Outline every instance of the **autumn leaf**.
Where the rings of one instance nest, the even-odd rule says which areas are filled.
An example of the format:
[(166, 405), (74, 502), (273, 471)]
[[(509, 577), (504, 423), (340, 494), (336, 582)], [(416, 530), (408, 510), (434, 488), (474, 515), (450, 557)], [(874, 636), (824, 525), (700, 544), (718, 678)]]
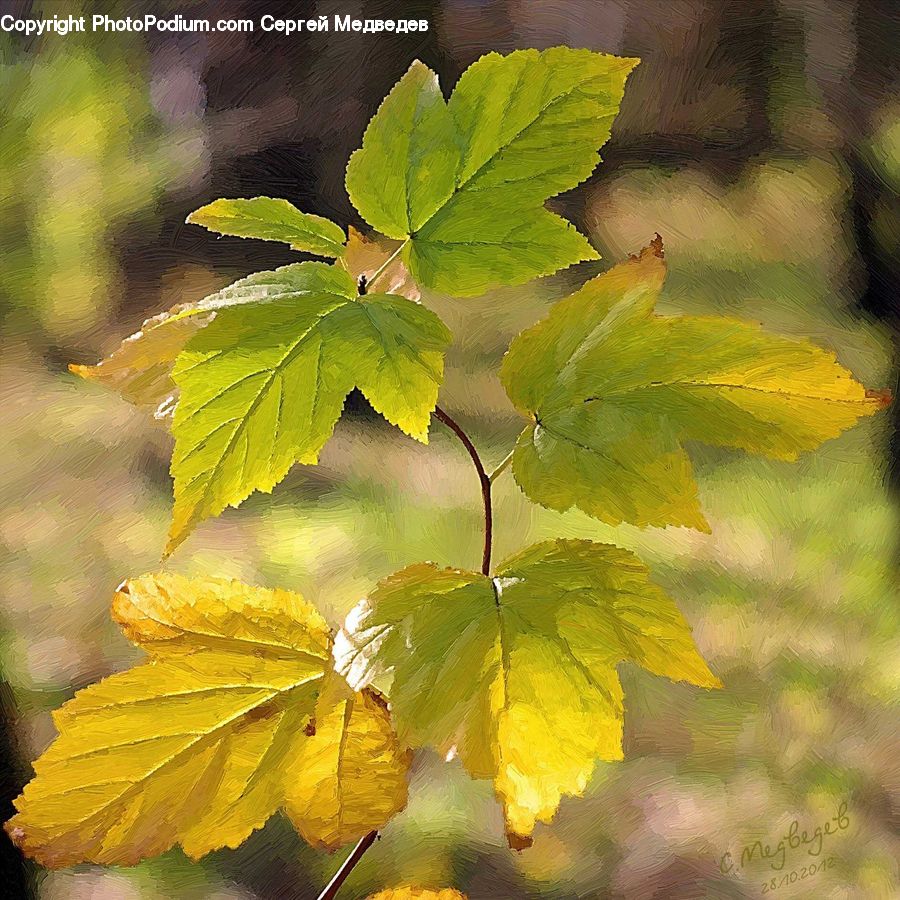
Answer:
[(175, 449), (171, 461), (175, 500), (167, 553), (171, 553), (199, 521), (240, 503), (254, 490), (271, 491), (295, 462), (314, 464), (340, 416), (347, 393), (357, 386), (377, 411), (408, 434), (424, 443), (443, 374), (443, 357), (451, 335), (437, 316), (422, 306), (397, 295), (374, 293), (360, 296), (353, 278), (341, 267), (309, 262), (251, 275), (228, 288), (231, 297), (253, 297), (260, 302), (220, 308), (215, 319), (193, 337), (178, 357), (172, 376), (182, 395), (174, 416)]
[(352, 691), (341, 677), (332, 671), (326, 677), (314, 714), (314, 731), (303, 743), (285, 773), (286, 791), (285, 811), (302, 837), (312, 845), (332, 849), (354, 840), (391, 818), (405, 804), (406, 786), (403, 776), (410, 764), (410, 753), (398, 746), (384, 699), (373, 690)]
[(515, 406), (531, 420), (518, 439), (513, 460), (514, 477), (530, 499), (560, 512), (574, 506), (610, 524), (679, 525), (709, 530), (699, 504), (691, 463), (681, 443), (689, 439), (791, 461), (883, 407), (885, 397), (865, 390), (831, 353), (806, 342), (770, 335), (754, 325), (722, 317), (662, 317), (653, 312), (666, 275), (662, 244), (658, 238), (651, 247), (593, 280), (555, 305), (547, 318), (515, 338), (502, 364), (501, 379)]
[(473, 777), (491, 778), (504, 805), (510, 840), (515, 847), (526, 846), (536, 821), (550, 821), (563, 794), (581, 795), (598, 760), (622, 759), (622, 691), (615, 666), (622, 660), (634, 661), (653, 673), (707, 687), (721, 686), (694, 647), (689, 628), (674, 602), (650, 580), (646, 567), (629, 551), (587, 541), (557, 540), (535, 545), (502, 565), (495, 577), (418, 563), (387, 578), (351, 612), (335, 644), (335, 665), (356, 690), (376, 682), (388, 688), (400, 742), (433, 746), (443, 753), (456, 753)]
[(489, 53), (466, 70), (446, 103), (434, 73), (417, 60), (388, 95), (366, 129), (361, 148), (350, 157), (345, 181), (351, 200), (369, 224), (391, 238), (404, 241), (404, 257), (418, 283), (455, 295), (473, 295), (499, 284), (518, 284), (580, 261), (598, 258), (596, 251), (570, 223), (543, 208), (544, 201), (581, 183), (599, 163), (598, 149), (606, 142), (624, 92), (626, 79), (638, 61), (564, 47), (541, 50), (520, 50), (506, 56)]
[(177, 387), (171, 377), (175, 359), (193, 335), (212, 320), (216, 306), (208, 304), (208, 299), (196, 304), (180, 304), (145, 321), (140, 330), (124, 339), (116, 350), (96, 365), (69, 364), (69, 371), (87, 380), (96, 382), (119, 393), (128, 401), (138, 406), (154, 407), (160, 414), (171, 412), (177, 393)]
[(143, 327), (97, 366), (70, 366), (71, 372), (113, 388), (135, 404), (155, 406), (159, 415), (175, 411), (173, 428), (176, 444), (170, 468), (175, 482), (175, 506), (167, 554), (174, 550), (198, 522), (244, 500), (255, 489), (271, 491), (295, 462), (314, 463), (340, 415), (346, 395), (357, 386), (377, 411), (414, 438), (424, 442), (443, 375), (443, 357), (451, 335), (437, 316), (413, 300), (419, 295), (401, 262), (391, 267), (388, 283), (404, 295), (380, 292), (360, 296), (355, 278), (388, 258), (376, 244), (352, 232), (347, 259), (339, 266), (305, 262), (243, 278), (196, 303), (184, 304), (146, 321)]
[[(173, 412), (179, 389), (171, 377), (176, 358), (193, 335), (212, 321), (217, 310), (240, 303), (266, 302), (264, 296), (240, 290), (242, 280), (197, 302), (179, 304), (144, 321), (140, 329), (122, 341), (119, 347), (106, 358), (94, 365), (71, 364), (68, 368), (72, 373), (117, 392), (126, 400), (138, 406), (155, 408), (160, 414)], [(363, 274), (370, 280), (391, 255), (378, 241), (366, 237), (351, 226), (346, 248), (340, 263), (356, 281)], [(382, 292), (415, 301), (420, 300), (420, 293), (406, 266), (398, 258), (386, 269), (380, 285)]]
[(290, 245), (292, 249), (328, 257), (339, 257), (343, 254), (346, 238), (342, 229), (334, 223), (322, 217), (302, 212), (287, 200), (267, 197), (257, 197), (249, 199), (218, 199), (190, 214), (186, 219), (186, 223), (199, 225), (221, 234), (282, 242)]
[[(214, 849), (236, 846), (300, 791), (314, 789), (340, 818), (337, 822), (298, 817), (298, 829), (316, 843), (331, 848), (380, 826), (406, 803), (406, 755), (399, 750), (384, 703), (371, 691), (354, 694), (332, 673), (329, 630), (317, 612), (298, 595), (284, 590), (266, 590), (219, 578), (189, 579), (164, 573), (126, 582), (114, 596), (113, 615), (131, 641), (149, 652), (150, 660), (80, 691), (53, 716), (60, 736), (34, 764), (36, 776), (16, 801), (17, 814), (5, 825), (12, 840), (44, 866), (64, 867), (83, 862), (130, 865), (178, 844), (195, 860)], [(364, 779), (358, 766), (331, 768), (311, 764), (307, 749), (319, 721), (331, 721), (336, 714), (342, 721), (316, 743), (334, 740), (354, 752), (376, 734), (380, 753), (372, 756)], [(348, 707), (365, 712), (348, 716)]]
[[(239, 282), (196, 303), (185, 303), (147, 319), (138, 331), (126, 338), (110, 356), (93, 366), (70, 364), (70, 372), (117, 391), (127, 400), (137, 405), (157, 407), (162, 412), (171, 412), (178, 390), (171, 377), (174, 361), (191, 337), (214, 318), (216, 310), (239, 303), (256, 302), (262, 299), (258, 294), (239, 290)], [(186, 221), (225, 234), (287, 242), (295, 249), (326, 256), (338, 257), (344, 253), (345, 236), (340, 227), (323, 218), (301, 212), (286, 200), (263, 197), (249, 199), (217, 200), (190, 214)]]
[(95, 365), (70, 364), (68, 368), (74, 374), (118, 392), (128, 401), (138, 406), (156, 408), (160, 414), (173, 412), (179, 389), (172, 378), (175, 360), (193, 335), (213, 321), (218, 310), (237, 305), (267, 302), (270, 294), (258, 284), (246, 285), (246, 279), (241, 279), (197, 301), (179, 304), (146, 320), (138, 331), (124, 339), (115, 351)]

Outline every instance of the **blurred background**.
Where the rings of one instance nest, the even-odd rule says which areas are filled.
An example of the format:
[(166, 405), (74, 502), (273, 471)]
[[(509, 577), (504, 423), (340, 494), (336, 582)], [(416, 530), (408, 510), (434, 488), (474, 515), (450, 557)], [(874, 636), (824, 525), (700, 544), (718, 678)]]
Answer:
[[(425, 296), (456, 334), (440, 403), (469, 428), (490, 464), (503, 458), (521, 426), (496, 377), (508, 341), (574, 286), (662, 233), (670, 266), (663, 311), (733, 315), (828, 346), (868, 387), (896, 389), (900, 319), (898, 284), (900, 109), (897, 57), (900, 6), (892, 0), (628, 0), (260, 3), (184, 2), (101, 4), (109, 15), (179, 13), (187, 18), (350, 16), (429, 19), (425, 34), (93, 34), (29, 38), (0, 34), (0, 428), (6, 448), (0, 472), (0, 751), (3, 815), (53, 734), (49, 713), (79, 688), (139, 658), (107, 616), (112, 592), (121, 579), (158, 568), (170, 507), (168, 430), (114, 395), (68, 375), (67, 362), (94, 362), (156, 311), (203, 296), (234, 278), (297, 258), (275, 245), (222, 237), (182, 224), (187, 213), (213, 198), (265, 194), (288, 198), (302, 209), (362, 227), (343, 190), (343, 167), (382, 97), (415, 57), (437, 70), (447, 94), (461, 71), (485, 51), (564, 44), (641, 57), (597, 175), (552, 206), (579, 223), (605, 258), (521, 288), (465, 300)], [(497, 559), (551, 534), (611, 540), (636, 549), (679, 603), (725, 690), (708, 693), (622, 666), (627, 708), (624, 763), (599, 766), (584, 799), (568, 799), (526, 853), (507, 851), (491, 786), (424, 752), (414, 764), (410, 807), (386, 828), (344, 889), (348, 899), (395, 884), (454, 885), (473, 898), (754, 898), (772, 871), (762, 862), (735, 876), (720, 862), (757, 839), (775, 844), (795, 819), (811, 830), (846, 804), (851, 826), (825, 841), (830, 868), (777, 892), (788, 897), (883, 898), (900, 896), (898, 824), (898, 454), (896, 406), (792, 465), (696, 446), (691, 449), (713, 534), (603, 526), (578, 513), (561, 515), (528, 505), (507, 474), (498, 484)], [(336, 624), (379, 577), (419, 559), (472, 567), (481, 555), (478, 487), (464, 451), (437, 425), (427, 448), (390, 429), (355, 395), (318, 468), (296, 467), (283, 485), (200, 527), (170, 564), (179, 571), (218, 573), (303, 592)], [(314, 898), (343, 858), (314, 852), (278, 816), (240, 848), (190, 863), (178, 850), (132, 869), (43, 872), (0, 838), (1, 894), (16, 898)], [(0, 12), (29, 17), (96, 12), (93, 4), (2, 1)]]

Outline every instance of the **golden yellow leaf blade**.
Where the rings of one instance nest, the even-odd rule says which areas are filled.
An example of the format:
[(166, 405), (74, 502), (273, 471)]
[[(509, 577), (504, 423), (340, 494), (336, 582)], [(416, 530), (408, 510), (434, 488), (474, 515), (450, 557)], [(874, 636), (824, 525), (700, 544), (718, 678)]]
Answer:
[(271, 653), (305, 653), (325, 661), (330, 655), (330, 632), (322, 616), (298, 594), (280, 589), (269, 590), (228, 579), (206, 577), (190, 579), (174, 573), (156, 573), (125, 581), (118, 589), (112, 602), (112, 615), (131, 641), (153, 653), (193, 652), (199, 649), (229, 647), (247, 652), (260, 651)]
[(722, 686), (699, 654), (689, 627), (673, 600), (651, 581), (649, 570), (633, 553), (611, 545), (563, 539), (539, 543), (503, 563), (494, 577), (418, 563), (385, 579), (350, 613), (335, 643), (335, 666), (356, 690), (390, 679), (389, 696), (401, 740), (457, 756), (473, 777), (491, 778), (505, 813), (511, 845), (525, 847), (537, 822), (551, 819), (564, 795), (582, 795), (597, 761), (622, 759), (623, 701), (616, 665), (627, 659), (655, 673), (709, 688)]
[(285, 811), (302, 837), (311, 845), (334, 849), (381, 827), (406, 805), (408, 790), (406, 775), (410, 760), (409, 752), (401, 748), (393, 731), (386, 704), (377, 693), (369, 689), (355, 694), (342, 679), (335, 675), (328, 679), (317, 704), (313, 734), (304, 741), (291, 765), (285, 771)]
[[(597, 760), (614, 761), (622, 759), (623, 704), (621, 687), (615, 669), (593, 670), (590, 681), (573, 676), (564, 654), (535, 636), (521, 635), (509, 653), (502, 707), (498, 715), (497, 742), (498, 756), (495, 789), (504, 806), (507, 833), (512, 847), (519, 848), (530, 845), (530, 836), (537, 822), (550, 822), (563, 796), (582, 796), (594, 770)], [(535, 701), (542, 696), (548, 698), (548, 702)]]
[[(305, 655), (275, 659), (208, 650), (145, 664), (106, 679), (78, 693), (55, 717), (60, 736), (34, 765), (36, 775), (16, 802), (17, 814), (5, 826), (11, 838), (25, 852), (47, 867), (64, 867), (83, 862), (130, 865), (180, 843), (195, 858), (223, 846), (237, 846), (253, 829), (261, 827), (282, 802), (280, 774), (291, 739), (311, 716), (323, 667), (311, 665)], [(205, 811), (227, 808), (231, 816), (211, 828), (197, 830)]]
[(5, 828), (21, 849), (47, 867), (64, 867), (83, 862), (130, 865), (180, 844), (186, 854), (195, 859), (221, 847), (235, 847), (285, 804), (303, 834), (313, 843), (333, 848), (381, 826), (406, 803), (408, 752), (400, 749), (385, 703), (370, 689), (356, 695), (333, 670), (330, 632), (320, 614), (296, 593), (255, 587), (225, 579), (159, 573), (126, 581), (116, 592), (112, 612), (128, 637), (151, 654), (150, 661), (86, 688), (53, 714), (59, 736), (34, 764), (35, 776), (15, 803), (18, 811)]

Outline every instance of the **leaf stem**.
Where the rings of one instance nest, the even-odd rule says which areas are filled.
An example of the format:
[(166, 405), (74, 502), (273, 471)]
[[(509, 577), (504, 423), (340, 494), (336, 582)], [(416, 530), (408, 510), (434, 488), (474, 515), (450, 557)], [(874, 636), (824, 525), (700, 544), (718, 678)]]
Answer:
[(409, 241), (407, 237), (396, 249), (374, 273), (367, 283), (369, 290), (373, 286), (376, 280), (381, 277), (386, 270), (402, 251)]
[(509, 453), (488, 476), (491, 483), (493, 483), (508, 467), (512, 461), (515, 450), (515, 448), (509, 452)]
[(378, 830), (373, 830), (367, 834), (360, 840), (328, 884), (319, 895), (317, 900), (333, 900), (353, 869), (359, 862), (365, 853), (378, 837)]
[(469, 454), (475, 467), (480, 482), (484, 511), (484, 546), (481, 571), (485, 576), (489, 576), (491, 562), (493, 521), (491, 491), (491, 480), (488, 476), (478, 453), (474, 445), (468, 436), (458, 423), (443, 410), (439, 407), (435, 407), (434, 413), (436, 418), (450, 428), (459, 439)]

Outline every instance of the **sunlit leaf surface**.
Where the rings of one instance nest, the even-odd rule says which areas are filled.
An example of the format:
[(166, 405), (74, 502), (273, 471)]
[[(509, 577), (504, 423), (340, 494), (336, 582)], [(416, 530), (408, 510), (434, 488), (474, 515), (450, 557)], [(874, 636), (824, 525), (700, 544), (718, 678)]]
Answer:
[(504, 360), (500, 376), (512, 401), (531, 421), (519, 437), (513, 461), (514, 476), (529, 498), (555, 510), (576, 507), (611, 524), (680, 525), (709, 530), (699, 504), (691, 463), (681, 443), (690, 439), (791, 461), (885, 406), (885, 396), (865, 390), (831, 353), (809, 343), (768, 334), (755, 325), (721, 317), (662, 317), (653, 311), (665, 277), (662, 243), (659, 239), (641, 253), (591, 281), (554, 306), (547, 318), (515, 338)]
[(346, 236), (339, 226), (325, 218), (302, 212), (287, 200), (267, 197), (256, 197), (249, 199), (219, 199), (191, 213), (186, 221), (225, 235), (262, 239), (287, 243), (292, 249), (328, 257), (339, 257), (343, 253)]
[(721, 686), (695, 648), (689, 628), (673, 601), (649, 579), (647, 568), (628, 550), (587, 541), (556, 540), (536, 545), (504, 563), (494, 577), (419, 563), (386, 578), (349, 616), (335, 646), (336, 665), (355, 688), (386, 681), (401, 741), (433, 746), (445, 753), (458, 755), (473, 777), (491, 778), (504, 805), (510, 840), (514, 846), (526, 846), (536, 821), (549, 821), (564, 794), (582, 794), (598, 759), (613, 760), (622, 758), (622, 691), (615, 665), (624, 659), (635, 662), (654, 673), (706, 687)]
[(561, 47), (543, 51), (521, 50), (505, 56), (489, 53), (467, 69), (446, 104), (434, 73), (416, 61), (387, 97), (365, 131), (362, 148), (352, 155), (347, 172), (347, 189), (356, 208), (372, 226), (392, 238), (408, 241), (404, 253), (414, 276), (422, 285), (457, 295), (472, 295), (499, 284), (517, 284), (597, 255), (585, 238), (569, 223), (543, 208), (543, 201), (572, 188), (588, 177), (599, 161), (598, 149), (606, 142), (624, 92), (625, 81), (638, 60)]
[(170, 468), (175, 481), (175, 504), (168, 548), (170, 553), (200, 521), (244, 500), (253, 490), (271, 491), (295, 462), (315, 463), (322, 447), (332, 433), (348, 393), (357, 386), (380, 414), (424, 443), (443, 374), (443, 356), (451, 336), (437, 316), (419, 304), (398, 296), (376, 293), (358, 296), (355, 280), (341, 267), (309, 262), (251, 275), (226, 289), (232, 295), (266, 301), (220, 309), (214, 321), (197, 333), (179, 356), (172, 376), (182, 393), (172, 425), (176, 443)]
[[(150, 653), (149, 661), (84, 689), (54, 714), (59, 736), (34, 764), (36, 775), (16, 802), (18, 812), (5, 826), (15, 843), (46, 867), (65, 867), (81, 862), (129, 865), (179, 844), (195, 859), (219, 847), (236, 847), (280, 807), (294, 804), (303, 791), (315, 791), (322, 801), (321, 818), (297, 817), (298, 829), (310, 840), (331, 848), (378, 828), (406, 803), (406, 755), (398, 749), (384, 703), (371, 691), (354, 694), (332, 672), (329, 631), (318, 613), (297, 594), (211, 578), (191, 580), (165, 573), (124, 583), (115, 596), (112, 613), (130, 639)], [(331, 756), (350, 761), (347, 766), (322, 766), (332, 740)], [(364, 775), (357, 755), (373, 749)]]

